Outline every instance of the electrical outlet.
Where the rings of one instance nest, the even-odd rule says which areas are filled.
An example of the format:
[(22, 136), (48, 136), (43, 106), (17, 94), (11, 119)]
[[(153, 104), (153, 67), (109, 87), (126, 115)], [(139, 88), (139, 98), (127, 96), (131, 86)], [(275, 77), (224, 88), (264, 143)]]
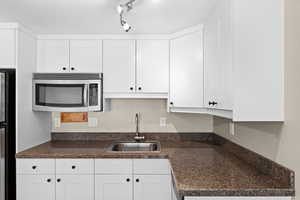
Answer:
[(89, 117), (88, 120), (88, 127), (97, 127), (98, 125), (98, 119), (94, 117)]
[(161, 117), (160, 120), (160, 126), (162, 127), (166, 127), (167, 125), (167, 121), (166, 123), (167, 119), (165, 117)]
[(60, 128), (61, 126), (61, 122), (60, 118), (54, 118), (54, 127), (56, 128)]
[(235, 136), (235, 129), (234, 122), (230, 122), (229, 127), (229, 129), (230, 135)]

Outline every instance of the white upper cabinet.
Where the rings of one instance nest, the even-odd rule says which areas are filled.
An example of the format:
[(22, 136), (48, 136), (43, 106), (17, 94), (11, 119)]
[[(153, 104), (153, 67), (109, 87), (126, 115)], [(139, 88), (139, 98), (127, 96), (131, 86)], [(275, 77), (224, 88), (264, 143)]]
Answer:
[(104, 92), (109, 93), (134, 93), (136, 88), (135, 87), (135, 40), (103, 40), (103, 62), (104, 84)]
[(70, 43), (70, 71), (73, 72), (101, 72), (102, 70), (102, 41), (100, 40), (71, 40)]
[(204, 53), (205, 57), (204, 62), (204, 73), (205, 97), (204, 103), (207, 108), (213, 108), (227, 110), (232, 110), (232, 40), (230, 18), (230, 0), (221, 0), (217, 5), (215, 9), (212, 13), (208, 18), (205, 24), (204, 33)]
[(144, 93), (168, 93), (169, 87), (169, 40), (138, 40), (137, 43), (137, 91)]
[(202, 29), (171, 40), (170, 53), (170, 101), (171, 107), (190, 108), (203, 108), (203, 95), (204, 91), (203, 80), (203, 34)]
[(103, 61), (104, 83), (104, 92), (109, 95), (114, 94), (121, 98), (124, 97), (136, 97), (133, 95), (140, 95), (137, 97), (143, 97), (143, 95), (162, 94), (168, 94), (169, 60), (169, 41), (167, 40), (104, 40), (103, 45)]
[(75, 72), (83, 73), (90, 72), (99, 73), (103, 70), (101, 65), (102, 61), (102, 44), (101, 40), (38, 40), (38, 53), (37, 66), (38, 72), (53, 73), (61, 73), (68, 72), (77, 73)]
[(234, 94), (233, 121), (284, 121), (284, 30), (284, 0), (232, 0), (232, 6), (233, 46), (233, 65), (234, 87)]
[(0, 68), (15, 68), (16, 66), (16, 30), (14, 29), (0, 29)]
[(38, 72), (60, 73), (69, 72), (69, 44), (69, 40), (40, 40), (38, 41), (37, 60), (37, 66)]

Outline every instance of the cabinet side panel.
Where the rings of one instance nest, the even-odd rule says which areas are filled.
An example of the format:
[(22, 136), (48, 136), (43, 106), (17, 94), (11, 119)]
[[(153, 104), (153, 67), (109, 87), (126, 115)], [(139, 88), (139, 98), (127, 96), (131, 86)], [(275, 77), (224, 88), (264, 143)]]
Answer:
[(284, 44), (284, 9), (283, 0), (232, 0), (233, 45), (234, 88), (234, 121), (283, 121), (284, 119)]

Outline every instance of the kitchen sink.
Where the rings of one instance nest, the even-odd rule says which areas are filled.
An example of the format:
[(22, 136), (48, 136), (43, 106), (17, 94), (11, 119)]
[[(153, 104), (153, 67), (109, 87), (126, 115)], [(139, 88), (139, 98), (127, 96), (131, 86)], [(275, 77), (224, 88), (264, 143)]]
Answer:
[(111, 145), (108, 150), (110, 152), (124, 153), (129, 152), (160, 152), (160, 143), (158, 142), (119, 142)]

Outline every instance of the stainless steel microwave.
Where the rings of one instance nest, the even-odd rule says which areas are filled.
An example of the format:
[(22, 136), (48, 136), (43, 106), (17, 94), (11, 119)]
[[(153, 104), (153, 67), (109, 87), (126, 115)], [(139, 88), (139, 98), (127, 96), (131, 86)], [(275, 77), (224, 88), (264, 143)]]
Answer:
[(99, 111), (103, 111), (103, 74), (91, 73), (82, 73), (84, 74), (76, 73), (77, 74), (69, 73), (60, 73), (62, 74), (54, 73), (33, 73), (33, 110), (36, 111), (64, 112), (82, 112)]

